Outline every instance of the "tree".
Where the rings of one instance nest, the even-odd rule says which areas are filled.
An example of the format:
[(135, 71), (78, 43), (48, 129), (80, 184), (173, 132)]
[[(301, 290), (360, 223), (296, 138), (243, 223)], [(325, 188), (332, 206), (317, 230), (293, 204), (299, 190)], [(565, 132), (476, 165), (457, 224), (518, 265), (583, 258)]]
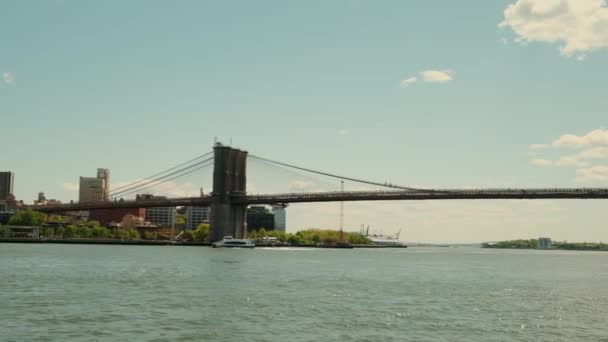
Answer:
[(201, 224), (192, 232), (193, 238), (196, 241), (206, 241), (208, 237), (209, 233), (209, 224)]
[(188, 241), (192, 241), (194, 239), (193, 234), (194, 233), (190, 230), (187, 230), (183, 232), (181, 236), (183, 240)]
[(80, 226), (79, 228), (78, 226), (76, 233), (76, 237), (81, 238), (90, 238), (92, 233), (90, 228), (86, 226)]
[(63, 238), (64, 230), (65, 230), (64, 227), (57, 227), (55, 230), (54, 235)]
[(47, 227), (41, 230), (41, 235), (45, 237), (50, 237), (54, 236), (55, 232), (54, 228), (50, 227)]
[(24, 226), (40, 226), (44, 221), (44, 214), (31, 210), (21, 210), (14, 214), (13, 214), (9, 220), (9, 225)]
[(142, 238), (146, 240), (156, 240), (157, 238), (157, 234), (152, 232), (144, 232)]
[(92, 227), (91, 230), (90, 236), (93, 238), (108, 238), (111, 236), (111, 232), (107, 228), (103, 227)]
[(63, 238), (68, 239), (69, 239), (77, 237), (77, 232), (78, 228), (74, 225), (69, 225), (65, 227), (63, 231)]

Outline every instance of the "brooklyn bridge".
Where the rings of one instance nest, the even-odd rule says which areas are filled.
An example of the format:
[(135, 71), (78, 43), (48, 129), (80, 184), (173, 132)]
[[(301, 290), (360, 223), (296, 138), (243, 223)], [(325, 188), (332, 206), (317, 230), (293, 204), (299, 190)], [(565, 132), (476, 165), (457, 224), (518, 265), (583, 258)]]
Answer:
[[(185, 163), (160, 173), (113, 190), (114, 197), (125, 196), (144, 189), (148, 186), (157, 185), (194, 172), (203, 168), (213, 166), (213, 185), (211, 194), (194, 197), (163, 198), (141, 201), (119, 199), (104, 201), (81, 202), (50, 206), (36, 206), (31, 208), (41, 212), (52, 213), (106, 209), (142, 208), (186, 206), (211, 206), (211, 227), (210, 240), (215, 241), (229, 235), (241, 238), (246, 235), (245, 217), (248, 205), (257, 204), (281, 204), (315, 202), (378, 201), (397, 200), (442, 200), (537, 199), (608, 199), (608, 188), (506, 188), (484, 189), (441, 189), (410, 187), (355, 178), (310, 169), (254, 155), (242, 150), (216, 143), (212, 151), (196, 158), (194, 164)], [(387, 189), (378, 191), (347, 191), (258, 194), (247, 193), (247, 162), (253, 159), (295, 170)]]

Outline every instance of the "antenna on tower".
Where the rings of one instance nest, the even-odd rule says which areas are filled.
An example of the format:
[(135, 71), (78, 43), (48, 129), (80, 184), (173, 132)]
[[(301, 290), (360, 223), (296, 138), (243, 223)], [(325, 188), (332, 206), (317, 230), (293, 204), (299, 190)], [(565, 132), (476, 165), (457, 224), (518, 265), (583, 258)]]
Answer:
[[(343, 230), (344, 212), (344, 203), (342, 200), (340, 203), (340, 213), (339, 228), (342, 233)], [(345, 181), (341, 180), (341, 192), (344, 192), (344, 182)]]

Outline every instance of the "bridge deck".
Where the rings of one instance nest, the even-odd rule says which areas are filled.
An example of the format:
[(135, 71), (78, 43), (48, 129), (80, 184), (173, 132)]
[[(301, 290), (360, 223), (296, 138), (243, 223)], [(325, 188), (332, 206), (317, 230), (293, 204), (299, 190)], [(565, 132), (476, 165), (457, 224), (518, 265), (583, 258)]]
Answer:
[[(410, 190), (402, 191), (370, 191), (336, 192), (296, 193), (274, 194), (261, 194), (241, 195), (232, 197), (232, 203), (238, 205), (261, 204), (320, 202), (359, 201), (396, 200), (461, 200), (484, 199), (608, 199), (608, 188), (564, 188), (560, 189), (434, 189), (415, 191)], [(140, 208), (186, 206), (205, 206), (211, 204), (212, 196), (193, 197), (138, 201), (95, 202), (66, 204), (59, 206), (29, 206), (28, 208), (44, 212), (58, 212), (121, 208)]]

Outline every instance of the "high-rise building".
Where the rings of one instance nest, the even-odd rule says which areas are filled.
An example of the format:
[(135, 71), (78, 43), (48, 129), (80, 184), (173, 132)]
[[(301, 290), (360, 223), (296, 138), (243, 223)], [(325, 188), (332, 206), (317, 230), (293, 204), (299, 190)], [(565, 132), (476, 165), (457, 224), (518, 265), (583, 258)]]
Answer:
[(103, 189), (102, 194), (104, 202), (109, 200), (110, 184), (110, 169), (98, 168), (97, 171), (97, 178), (103, 180)]
[(199, 224), (205, 223), (209, 223), (210, 215), (210, 207), (206, 206), (191, 206), (186, 208), (186, 229), (193, 229), (197, 228)]
[(79, 202), (107, 201), (109, 196), (109, 170), (100, 168), (97, 171), (97, 177), (80, 177), (79, 192)]
[(9, 195), (13, 193), (14, 174), (12, 172), (8, 171), (6, 172), (0, 172), (0, 201), (5, 201), (9, 199)]
[(274, 215), (264, 206), (252, 206), (247, 209), (247, 231), (256, 231), (262, 228), (266, 230), (275, 230), (274, 219)]
[(286, 205), (274, 205), (276, 206), (272, 206), (272, 213), (274, 216), (274, 229), (277, 231), (285, 232), (286, 230)]
[[(172, 228), (175, 226), (176, 212), (176, 207), (153, 207), (145, 209), (145, 220), (150, 222), (160, 227), (168, 228)], [(168, 199), (164, 196), (156, 196), (149, 194), (137, 194), (136, 197), (136, 201), (151, 201), (161, 199)]]

